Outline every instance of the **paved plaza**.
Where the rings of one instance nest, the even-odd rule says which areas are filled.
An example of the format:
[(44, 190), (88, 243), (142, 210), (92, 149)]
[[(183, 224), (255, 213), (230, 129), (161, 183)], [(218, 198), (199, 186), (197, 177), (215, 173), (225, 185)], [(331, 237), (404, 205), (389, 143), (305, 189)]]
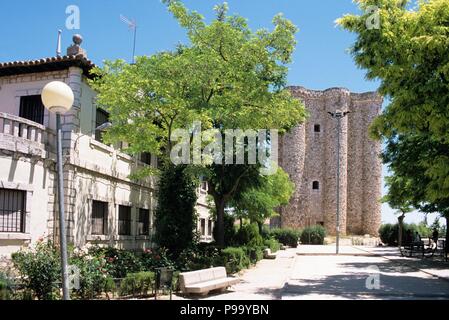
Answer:
[(398, 255), (397, 249), (393, 248), (371, 247), (355, 247), (349, 246), (341, 247), (340, 256), (335, 256), (335, 246), (302, 246), (297, 249), (291, 249), (279, 252), (277, 260), (263, 260), (255, 267), (244, 272), (241, 276), (241, 283), (232, 287), (227, 293), (208, 296), (205, 300), (315, 300), (331, 299), (336, 300), (383, 300), (426, 299), (432, 300), (449, 299), (449, 264), (439, 261), (403, 258)]

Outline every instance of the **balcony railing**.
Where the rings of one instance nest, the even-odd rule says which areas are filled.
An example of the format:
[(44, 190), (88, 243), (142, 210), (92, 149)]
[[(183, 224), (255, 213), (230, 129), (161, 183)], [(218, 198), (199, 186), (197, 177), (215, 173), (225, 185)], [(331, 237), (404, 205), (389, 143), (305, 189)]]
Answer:
[(50, 153), (54, 153), (56, 144), (56, 136), (54, 132), (42, 125), (20, 117), (0, 112), (0, 149), (43, 157), (48, 157)]

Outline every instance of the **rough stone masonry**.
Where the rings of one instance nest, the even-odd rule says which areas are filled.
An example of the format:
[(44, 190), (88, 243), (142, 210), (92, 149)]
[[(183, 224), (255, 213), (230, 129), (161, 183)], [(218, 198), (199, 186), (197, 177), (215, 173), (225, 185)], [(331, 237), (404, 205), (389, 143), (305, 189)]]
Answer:
[(323, 91), (308, 90), (302, 87), (290, 87), (293, 96), (303, 101), (309, 113), (307, 122), (298, 126), (280, 139), (280, 148), (279, 152), (280, 164), (289, 175), (296, 187), (290, 204), (280, 209), (280, 224), (284, 227), (300, 228), (320, 224), (325, 227), (329, 235), (336, 235), (337, 181), (337, 120), (332, 118), (328, 113), (338, 110), (351, 112), (342, 121), (340, 156), (341, 169), (340, 186), (341, 234), (362, 235), (368, 234), (377, 236), (381, 220), (381, 203), (380, 203), (382, 183), (381, 143), (369, 138), (369, 127), (373, 120), (380, 114), (383, 101), (382, 97), (374, 92), (360, 94), (352, 93), (342, 88), (334, 88)]

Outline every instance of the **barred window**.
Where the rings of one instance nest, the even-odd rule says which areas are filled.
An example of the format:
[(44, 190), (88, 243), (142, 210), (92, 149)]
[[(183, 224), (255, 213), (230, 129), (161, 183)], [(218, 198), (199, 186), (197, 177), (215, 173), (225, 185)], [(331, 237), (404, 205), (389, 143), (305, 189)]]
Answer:
[(20, 105), (19, 116), (25, 119), (38, 123), (42, 125), (44, 124), (44, 116), (45, 108), (43, 104), (41, 99), (41, 95), (34, 95), (30, 96), (24, 96), (20, 97)]
[(0, 189), (0, 232), (9, 233), (25, 233), (26, 203), (26, 192), (22, 191), (5, 189)]
[(208, 236), (212, 236), (213, 228), (212, 220), (209, 219), (208, 222)]
[(142, 235), (141, 236), (145, 235), (149, 235), (150, 227), (150, 211), (147, 209), (139, 209), (138, 229), (138, 235)]
[(313, 184), (313, 190), (319, 190), (320, 188), (320, 183), (318, 181), (314, 181)]
[(118, 230), (119, 235), (122, 235), (127, 236), (131, 235), (131, 226), (132, 222), (131, 211), (131, 207), (125, 206), (121, 206), (120, 204), (119, 209)]
[(315, 124), (314, 127), (314, 132), (316, 133), (320, 133), (321, 131), (321, 126), (319, 124)]
[(201, 236), (206, 236), (206, 219), (201, 219)]
[(92, 235), (107, 235), (108, 229), (108, 203), (99, 201), (93, 201), (92, 206)]

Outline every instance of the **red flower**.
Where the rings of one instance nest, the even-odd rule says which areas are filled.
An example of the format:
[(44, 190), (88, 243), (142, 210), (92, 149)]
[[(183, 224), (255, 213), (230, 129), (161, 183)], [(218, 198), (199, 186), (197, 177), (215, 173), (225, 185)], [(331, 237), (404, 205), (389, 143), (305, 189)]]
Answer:
[(111, 263), (114, 262), (114, 258), (109, 258), (108, 261), (109, 262)]
[(161, 260), (161, 256), (160, 255), (156, 255), (155, 258), (157, 260)]

